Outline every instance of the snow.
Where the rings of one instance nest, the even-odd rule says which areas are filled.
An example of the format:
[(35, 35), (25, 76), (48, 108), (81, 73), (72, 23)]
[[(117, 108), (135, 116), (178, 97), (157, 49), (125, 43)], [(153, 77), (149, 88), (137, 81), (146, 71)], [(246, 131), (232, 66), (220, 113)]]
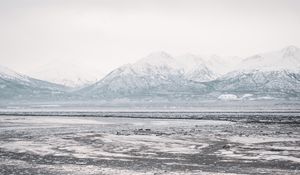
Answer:
[(238, 97), (236, 95), (232, 94), (223, 94), (219, 96), (218, 99), (223, 100), (238, 100)]
[(201, 57), (191, 54), (187, 54), (183, 55), (176, 57), (176, 62), (177, 60), (179, 65), (180, 64), (183, 69), (187, 72), (193, 71), (195, 69), (199, 67), (205, 67), (205, 62)]
[[(12, 140), (8, 142), (0, 141), (0, 148), (10, 151), (21, 152), (29, 152), (41, 155), (49, 155), (47, 154), (62, 155), (71, 154), (76, 157), (81, 158), (88, 158), (92, 157), (105, 158), (111, 158), (115, 157), (122, 158), (126, 158), (150, 156), (156, 152), (179, 153), (193, 154), (201, 152), (201, 150), (209, 145), (208, 143), (200, 142), (191, 136), (184, 139), (176, 136), (158, 136), (154, 134), (144, 135), (118, 135), (107, 133), (96, 134), (89, 132), (71, 133), (62, 134), (59, 138), (55, 133), (49, 133), (37, 140), (19, 140), (19, 138)], [(16, 124), (14, 130), (22, 130), (26, 128), (19, 125), (30, 126), (30, 130), (41, 129), (55, 128), (59, 131), (61, 127), (69, 127), (71, 128), (89, 125), (91, 127), (109, 127), (116, 129), (121, 125), (128, 127), (128, 126), (139, 127), (148, 126), (152, 128), (171, 127), (186, 127), (197, 124), (197, 126), (212, 125), (230, 125), (233, 123), (225, 121), (193, 120), (172, 120), (162, 119), (158, 120), (144, 119), (128, 119), (110, 118), (66, 117), (42, 117), (36, 116), (16, 117), (12, 118), (8, 116), (0, 119), (0, 123), (4, 123), (7, 122)], [(95, 143), (105, 143), (107, 146), (96, 147), (90, 144), (82, 145), (77, 141), (68, 139), (69, 138), (89, 138)], [(140, 155), (134, 155), (128, 154), (132, 150), (140, 150)], [(35, 134), (40, 135), (40, 133), (36, 133)]]
[(138, 92), (146, 89), (159, 88), (164, 89), (164, 85), (168, 85), (168, 87), (176, 89), (178, 85), (184, 85), (184, 82), (191, 81), (200, 82), (214, 80), (217, 76), (213, 72), (206, 67), (201, 58), (193, 55), (187, 55), (180, 57), (174, 57), (164, 52), (158, 52), (150, 54), (146, 57), (139, 60), (133, 64), (128, 64), (120, 67), (116, 69), (109, 74), (100, 81), (95, 84), (91, 86), (90, 94), (94, 94), (94, 92), (102, 92), (101, 89), (107, 89), (101, 94), (105, 94), (108, 92), (113, 92), (114, 96), (118, 92), (122, 94), (126, 94), (127, 93), (131, 94), (136, 91)]
[(191, 54), (187, 54), (177, 57), (178, 64), (181, 65), (181, 68), (186, 79), (200, 82), (204, 82), (216, 79), (218, 75), (210, 69), (207, 66), (207, 64), (204, 59), (198, 56)]
[(292, 142), (296, 141), (300, 141), (300, 138), (287, 138), (281, 137), (283, 138), (266, 137), (244, 137), (234, 136), (229, 138), (230, 141), (235, 142), (246, 144), (262, 143), (271, 142), (283, 142), (292, 141)]
[(223, 75), (227, 73), (235, 70), (240, 63), (241, 63), (242, 59), (241, 57), (233, 56), (225, 56), (211, 55), (209, 56), (203, 56), (203, 57), (208, 68), (210, 69), (219, 75)]
[(278, 70), (288, 70), (298, 72), (300, 71), (300, 49), (294, 46), (289, 46), (281, 50), (267, 53), (258, 54), (247, 58), (242, 61), (238, 68), (239, 69), (244, 70), (242, 69), (249, 70), (261, 70), (265, 71)]
[(253, 94), (244, 94), (241, 98), (241, 99), (245, 99), (253, 97)]
[[(264, 135), (252, 124), (240, 122), (230, 122), (214, 120), (209, 121), (202, 120), (158, 119), (117, 118), (93, 117), (23, 116), (2, 116), (0, 120), (2, 135), (4, 139), (0, 140), (0, 147), (3, 153), (2, 160), (2, 166), (11, 172), (10, 166), (26, 171), (31, 168), (52, 174), (174, 174), (223, 174), (227, 172), (246, 173), (260, 173), (264, 172), (273, 173), (288, 174), (294, 169), (286, 169), (287, 166), (293, 166), (299, 162), (299, 149), (297, 145), (299, 139), (297, 130), (289, 135), (272, 133), (277, 130), (289, 129), (285, 126), (274, 124), (274, 126), (262, 127), (264, 133), (273, 132), (269, 135)], [(249, 136), (242, 136), (238, 134), (248, 130), (252, 131)], [(273, 168), (279, 163), (286, 163), (285, 167)], [(32, 126), (44, 123), (44, 128), (36, 128)], [(261, 162), (268, 166), (261, 168), (256, 165)], [(224, 150), (223, 145), (231, 145)], [(223, 171), (229, 167), (231, 171)], [(95, 127), (94, 122), (100, 124)], [(81, 122), (85, 125), (76, 125)], [(269, 149), (282, 149), (279, 151)], [(62, 124), (57, 120), (62, 119)], [(149, 131), (145, 133), (147, 127)], [(202, 171), (211, 171), (208, 173)]]
[[(103, 94), (111, 91), (111, 96), (119, 96), (116, 94), (125, 94), (126, 96), (139, 93), (150, 94), (153, 88), (161, 90), (165, 89), (166, 84), (171, 89), (179, 89), (185, 92), (194, 91), (196, 83), (209, 82), (206, 84), (196, 84), (197, 86), (205, 88), (206, 85), (210, 86), (211, 80), (221, 80), (216, 83), (221, 82), (220, 88), (214, 88), (232, 95), (223, 94), (218, 97), (213, 97), (223, 100), (237, 100), (241, 99), (246, 100), (267, 100), (276, 98), (269, 94), (265, 94), (258, 96), (246, 93), (256, 91), (258, 87), (265, 87), (265, 89), (281, 89), (289, 92), (298, 91), (298, 82), (297, 78), (293, 77), (294, 73), (298, 74), (300, 70), (299, 61), (300, 56), (298, 48), (290, 46), (282, 50), (264, 54), (260, 54), (247, 58), (243, 60), (239, 57), (222, 57), (215, 55), (208, 56), (202, 55), (185, 54), (180, 56), (173, 56), (165, 52), (156, 52), (149, 55), (133, 64), (127, 64), (115, 70), (102, 80), (95, 84), (90, 92), (92, 94), (96, 92)], [(231, 92), (243, 92), (247, 95), (242, 97), (239, 93), (240, 98)], [(157, 90), (153, 93), (164, 93)], [(200, 88), (199, 91), (207, 91)], [(216, 86), (213, 81), (212, 86)]]
[(215, 79), (217, 76), (212, 71), (208, 69), (201, 57), (194, 55), (190, 54), (182, 55), (178, 57), (174, 57), (167, 53), (163, 52), (156, 52), (152, 53), (146, 57), (141, 59), (135, 63), (123, 66), (123, 72), (120, 73), (120, 75), (125, 74), (134, 74), (146, 76), (152, 77), (150, 76), (156, 74), (161, 74), (163, 79), (171, 75), (182, 75), (191, 80), (200, 81), (207, 81)]
[(0, 76), (1, 78), (15, 80), (28, 82), (29, 80), (27, 76), (20, 74), (14, 71), (0, 65)]
[[(230, 173), (225, 173), (207, 172), (200, 170), (194, 170), (189, 172), (185, 171), (176, 171), (176, 172), (154, 169), (149, 172), (145, 171), (131, 170), (127, 169), (123, 169), (120, 167), (116, 167), (112, 168), (108, 167), (101, 167), (93, 165), (88, 165), (83, 168), (79, 165), (65, 165), (57, 166), (49, 165), (53, 167), (48, 171), (54, 170), (54, 172), (56, 172), (55, 170), (57, 170), (65, 172), (71, 172), (68, 174), (83, 175), (81, 174), (90, 175), (100, 174), (103, 175), (152, 175), (156, 174), (173, 175), (200, 175), (198, 174), (205, 175), (236, 175), (238, 174)], [(47, 167), (43, 167), (41, 164), (40, 168), (46, 168), (50, 166), (48, 165)]]
[[(299, 98), (296, 94), (300, 92), (300, 83), (299, 79), (300, 71), (300, 49), (294, 46), (290, 46), (280, 50), (267, 53), (258, 54), (242, 60), (240, 57), (226, 57), (214, 55), (202, 55), (186, 54), (178, 56), (173, 56), (165, 52), (158, 52), (152, 53), (132, 64), (127, 64), (116, 69), (103, 78), (100, 72), (94, 68), (87, 72), (86, 71), (85, 65), (79, 65), (71, 61), (67, 62), (56, 60), (50, 63), (30, 71), (29, 74), (37, 78), (72, 87), (75, 87), (73, 91), (77, 95), (88, 98), (92, 97), (97, 98), (103, 97), (102, 100), (121, 98), (125, 101), (130, 101), (132, 97), (136, 98), (143, 97), (148, 98), (153, 101), (153, 99), (169, 101), (171, 96), (176, 96), (177, 99), (190, 99), (197, 97), (196, 101), (201, 98), (227, 100), (271, 100), (279, 98), (291, 99), (292, 98)], [(48, 93), (55, 97), (69, 90), (64, 87), (36, 80), (3, 67), (0, 67), (0, 76), (5, 79), (14, 80), (18, 81), (10, 84), (1, 83), (0, 89), (5, 89), (1, 94), (13, 94), (17, 97), (23, 97), (27, 94), (16, 94), (16, 90), (6, 88), (14, 85), (21, 92), (25, 91), (32, 94), (27, 95), (41, 96), (42, 89), (49, 89)], [(17, 86), (19, 83), (29, 85), (28, 88)], [(67, 97), (72, 96), (72, 93), (66, 95)], [(160, 94), (164, 97), (156, 97)], [(84, 88), (77, 88), (82, 85)], [(171, 94), (179, 92), (178, 94)]]
[(41, 124), (46, 124), (44, 123), (51, 124), (55, 124), (59, 125), (61, 124), (78, 125), (87, 125), (85, 124), (93, 125), (97, 125), (101, 124), (102, 125), (106, 124), (110, 124), (109, 122), (105, 122), (94, 120), (90, 118), (89, 119), (71, 118), (51, 118), (35, 117), (37, 118), (24, 119), (20, 119), (17, 121), (24, 123)]
[[(200, 143), (196, 141), (183, 140), (174, 138), (163, 137), (159, 137), (155, 135), (134, 135), (126, 136), (110, 135), (106, 135), (100, 139), (107, 143), (115, 143), (118, 145), (122, 145), (123, 148), (117, 147), (115, 148), (120, 150), (119, 151), (115, 150), (111, 150), (111, 151), (118, 152), (126, 152), (129, 150), (127, 149), (133, 150), (137, 150), (141, 147), (147, 148), (146, 152), (144, 153), (151, 152), (157, 152), (178, 153), (184, 153), (189, 154), (196, 153), (200, 152), (202, 148), (209, 146), (207, 143)], [(143, 150), (140, 152), (144, 154)]]
[[(57, 155), (55, 150), (54, 150), (52, 145), (45, 144), (41, 144), (37, 142), (29, 141), (13, 141), (15, 142), (3, 143), (1, 144), (1, 148), (6, 150), (13, 151), (21, 153), (29, 152), (41, 155), (48, 155), (53, 154)], [(60, 155), (62, 155), (61, 153)]]
[[(275, 160), (292, 161), (290, 162), (300, 163), (300, 158), (290, 153), (293, 152), (299, 152), (299, 148), (294, 146), (289, 146), (288, 143), (295, 143), (300, 141), (300, 137), (285, 137), (263, 136), (229, 136), (228, 140), (242, 146), (233, 146), (228, 149), (223, 149), (218, 151), (219, 154), (225, 157), (238, 159), (239, 161), (243, 160), (258, 161), (264, 160), (266, 161)], [(272, 151), (278, 149), (284, 151)], [(273, 146), (275, 145), (283, 145), (281, 146)]]
[(274, 155), (273, 155), (266, 157), (265, 160), (282, 160), (295, 162), (300, 163), (300, 158), (295, 157), (291, 156)]

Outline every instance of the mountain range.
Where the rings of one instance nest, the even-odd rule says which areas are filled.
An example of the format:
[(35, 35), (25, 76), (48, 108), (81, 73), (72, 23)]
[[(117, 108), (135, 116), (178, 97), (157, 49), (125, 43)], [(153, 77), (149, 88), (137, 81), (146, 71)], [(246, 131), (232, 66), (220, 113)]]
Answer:
[(60, 96), (64, 96), (65, 92), (69, 90), (69, 88), (62, 85), (52, 83), (32, 78), (28, 76), (18, 73), (7, 68), (2, 66), (0, 66), (0, 96), (2, 100), (7, 99), (43, 99), (56, 98)]
[(175, 57), (165, 52), (160, 52), (152, 53), (132, 64), (124, 65), (112, 71), (102, 79), (94, 83), (79, 89), (74, 89), (61, 85), (40, 80), (24, 75), (15, 72), (3, 67), (0, 68), (0, 96), (5, 99), (41, 98), (45, 99), (50, 97), (55, 99), (110, 100), (121, 99), (139, 101), (194, 101), (208, 99), (235, 100), (287, 99), (300, 99), (300, 49), (294, 46), (289, 46), (280, 50), (268, 53), (257, 54), (246, 58), (236, 57), (220, 57), (216, 55), (206, 56), (187, 54)]

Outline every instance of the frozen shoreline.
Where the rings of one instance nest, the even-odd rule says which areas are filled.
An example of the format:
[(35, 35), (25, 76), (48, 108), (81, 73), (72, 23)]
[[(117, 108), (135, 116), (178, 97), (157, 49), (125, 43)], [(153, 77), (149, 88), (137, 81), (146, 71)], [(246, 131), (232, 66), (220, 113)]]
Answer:
[[(166, 119), (158, 118), (154, 119), (146, 118), (111, 117), (47, 116), (0, 116), (0, 173), (5, 174), (15, 173), (34, 174), (139, 174), (259, 174), (299, 174), (299, 165), (300, 125), (292, 122), (286, 123), (289, 118), (298, 122), (299, 116), (277, 115), (276, 120), (270, 120), (271, 116), (259, 117), (250, 114), (237, 117), (215, 117), (207, 116), (197, 120), (191, 119)], [(131, 113), (130, 115), (142, 115), (139, 113)], [(154, 117), (160, 113), (153, 113)], [(265, 124), (266, 118), (269, 123)], [(164, 116), (171, 114), (160, 114)], [(175, 115), (182, 115), (181, 112)]]

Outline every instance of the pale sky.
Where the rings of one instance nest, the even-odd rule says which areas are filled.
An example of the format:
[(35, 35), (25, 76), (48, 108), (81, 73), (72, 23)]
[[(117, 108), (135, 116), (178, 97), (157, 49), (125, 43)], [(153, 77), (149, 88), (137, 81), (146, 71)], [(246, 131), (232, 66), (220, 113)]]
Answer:
[(9, 67), (17, 71), (25, 72), (38, 66), (56, 60), (68, 61), (86, 65), (86, 71), (91, 67), (96, 67), (107, 72), (121, 65), (132, 62), (154, 51), (165, 51), (173, 55), (178, 55), (187, 53), (200, 54), (216, 54), (226, 56), (250, 56), (257, 53), (280, 49), (289, 45), (295, 45), (300, 47), (300, 0), (0, 0), (0, 65)]

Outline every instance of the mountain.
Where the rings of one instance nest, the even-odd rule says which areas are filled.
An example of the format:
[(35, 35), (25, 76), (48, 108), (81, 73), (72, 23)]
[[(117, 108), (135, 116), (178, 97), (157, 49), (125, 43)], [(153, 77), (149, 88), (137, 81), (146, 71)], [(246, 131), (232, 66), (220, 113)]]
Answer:
[(178, 57), (176, 57), (179, 67), (182, 71), (185, 78), (188, 80), (199, 82), (204, 82), (216, 79), (218, 76), (218, 74), (213, 71), (209, 68), (207, 67), (206, 62), (203, 58), (192, 54), (186, 54)]
[[(272, 52), (258, 54), (242, 59), (238, 57), (200, 56), (189, 54), (174, 57), (166, 52), (158, 52), (152, 53), (132, 64), (126, 64), (114, 70), (100, 80), (92, 84), (79, 89), (76, 88), (71, 91), (64, 86), (40, 80), (21, 74), (15, 72), (4, 67), (0, 67), (0, 97), (3, 99), (40, 99), (47, 100), (51, 99), (74, 100), (121, 100), (146, 101), (181, 102), (207, 100), (249, 100), (272, 99), (279, 99), (300, 100), (300, 49), (294, 46), (290, 46), (280, 50)], [(70, 74), (65, 76), (70, 78), (72, 74), (76, 72), (78, 68), (75, 66), (71, 66), (73, 70)], [(49, 71), (57, 71), (53, 66)], [(72, 70), (67, 68), (61, 72)], [(230, 62), (235, 63), (230, 66)]]
[(51, 82), (57, 84), (59, 84), (70, 87), (80, 87), (89, 85), (94, 83), (101, 79), (103, 77), (102, 73), (98, 70), (96, 68), (85, 65), (75, 63), (75, 61), (71, 62), (72, 61), (53, 60), (53, 61), (43, 65), (37, 67), (25, 73), (32, 77), (43, 80)]
[(266, 53), (258, 54), (247, 58), (242, 61), (238, 67), (239, 67), (239, 69), (251, 70), (255, 69), (264, 71), (265, 70), (269, 71), (272, 70), (291, 70), (295, 71), (300, 70), (300, 50), (298, 47), (294, 46), (289, 46), (287, 47), (282, 49), (278, 51)]
[(22, 74), (17, 73), (5, 67), (0, 66), (0, 96), (2, 100), (9, 99), (25, 99), (34, 98), (38, 99), (54, 97), (58, 97), (68, 90), (69, 89), (64, 86), (32, 78)]
[[(201, 100), (206, 99), (218, 99), (219, 96), (236, 96), (236, 99), (246, 98), (253, 99), (270, 99), (275, 98), (296, 99), (300, 98), (300, 63), (299, 65), (300, 56), (299, 48), (292, 45), (281, 50), (273, 52), (259, 54), (243, 59), (236, 57), (222, 58), (216, 55), (210, 56), (198, 56), (190, 54), (174, 57), (164, 52), (153, 53), (133, 64), (128, 64), (116, 69), (101, 80), (94, 84), (86, 88), (81, 89), (79, 92), (93, 98), (110, 99), (120, 98), (139, 99), (145, 98), (154, 99), (160, 97), (164, 99)], [(235, 63), (230, 66), (230, 62)]]
[(206, 66), (211, 70), (219, 75), (223, 75), (227, 73), (235, 70), (239, 65), (243, 59), (241, 57), (233, 56), (229, 56), (223, 57), (216, 55), (211, 55), (209, 56), (203, 56), (203, 58), (205, 61)]
[(114, 98), (129, 97), (140, 98), (145, 97), (154, 98), (159, 96), (168, 98), (177, 96), (184, 99), (187, 96), (195, 94), (202, 94), (207, 92), (209, 87), (208, 87), (200, 81), (207, 81), (211, 78), (214, 78), (213, 73), (203, 64), (194, 57), (188, 56), (189, 61), (194, 61), (195, 64), (189, 67), (184, 62), (183, 58), (175, 58), (164, 52), (156, 52), (158, 53), (153, 53), (133, 64), (128, 64), (114, 70), (104, 78), (93, 85), (82, 89), (79, 91), (96, 98), (99, 97)]
[(212, 82), (211, 83), (215, 90), (224, 94), (233, 94), (241, 96), (245, 94), (250, 94), (254, 95), (258, 97), (263, 97), (286, 98), (300, 98), (300, 71), (296, 72), (288, 70), (249, 70), (245, 71), (237, 71), (231, 72)]
[(227, 74), (210, 83), (214, 86), (215, 90), (223, 93), (238, 94), (240, 95), (245, 94), (253, 94), (257, 96), (264, 96), (280, 98), (300, 98), (300, 49), (294, 46), (290, 46), (278, 51), (272, 52), (255, 55), (245, 59), (241, 62), (238, 69)]

